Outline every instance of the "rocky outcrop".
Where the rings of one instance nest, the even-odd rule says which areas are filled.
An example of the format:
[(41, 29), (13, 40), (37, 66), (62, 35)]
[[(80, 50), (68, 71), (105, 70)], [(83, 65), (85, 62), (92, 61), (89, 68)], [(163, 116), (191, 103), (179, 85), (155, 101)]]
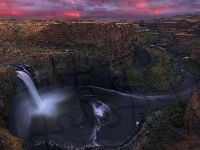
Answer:
[(200, 144), (200, 138), (198, 137), (194, 137), (191, 139), (180, 140), (172, 143), (167, 144), (163, 144), (162, 148), (165, 150), (199, 150)]
[(1, 67), (0, 68), (0, 112), (7, 106), (8, 106), (10, 98), (11, 98), (12, 94), (14, 92), (16, 85), (15, 87), (16, 83), (16, 77), (17, 79), (16, 74), (14, 68), (9, 66), (3, 66)]
[(16, 137), (15, 137), (11, 134), (10, 134), (8, 130), (0, 128), (0, 149), (3, 150), (23, 150), (24, 148), (22, 140)]
[(99, 46), (115, 46), (119, 44), (119, 43), (123, 43), (127, 42), (127, 40), (131, 35), (133, 28), (133, 27), (119, 25), (112, 23), (102, 23), (90, 22), (92, 23), (86, 22), (74, 22), (76, 23), (70, 22), (60, 22), (57, 24), (52, 24), (46, 25), (46, 27), (32, 35), (31, 38), (35, 41), (47, 41), (50, 43), (60, 44), (64, 45), (68, 42), (70, 42), (92, 44)]
[[(183, 127), (175, 128), (170, 126), (164, 133), (161, 140), (160, 140), (155, 144), (159, 145), (159, 143), (161, 143), (158, 149), (171, 150), (187, 150), (185, 149), (199, 150), (200, 146), (200, 101), (200, 88), (198, 91), (193, 94), (187, 105), (183, 119), (184, 124), (185, 128)], [(180, 109), (178, 108), (176, 107), (176, 109)]]
[(191, 59), (196, 60), (199, 64), (200, 62), (200, 52), (197, 50), (192, 50), (192, 52), (190, 56)]
[(16, 81), (17, 77), (15, 72), (14, 67), (10, 66), (0, 66), (0, 149), (5, 150), (21, 150), (23, 149), (23, 145), (22, 140), (15, 137), (6, 129), (4, 128), (8, 128), (8, 119), (10, 111), (10, 107), (12, 102), (11, 100), (11, 96), (13, 96), (13, 93), (16, 88)]
[(198, 91), (194, 93), (189, 101), (188, 105), (185, 112), (184, 121), (185, 126), (188, 130), (190, 135), (196, 135), (200, 137), (200, 88)]
[[(5, 59), (1, 58), (0, 63), (5, 65), (16, 64), (22, 65), (27, 64), (36, 69), (40, 73), (37, 77), (38, 82), (42, 83), (48, 80), (51, 81), (61, 74), (70, 74), (76, 71), (86, 71), (96, 67), (110, 67), (123, 61), (129, 59), (131, 64), (134, 49), (133, 42), (135, 39), (135, 29), (132, 23), (113, 23), (109, 22), (69, 21), (53, 21), (19, 20), (0, 20), (1, 24), (0, 26), (1, 32), (4, 36), (3, 37), (2, 46), (8, 41), (8, 44), (2, 48), (2, 54), (7, 54)], [(0, 55), (1, 53), (1, 46), (0, 44)], [(8, 48), (8, 45), (14, 46)]]
[(90, 52), (90, 51), (74, 53), (74, 52), (68, 53), (70, 52), (53, 52), (37, 54), (30, 54), (24, 57), (22, 61), (17, 62), (21, 65), (27, 64), (34, 68), (39, 74), (34, 78), (37, 78), (37, 83), (42, 83), (47, 81), (52, 82), (54, 82), (58, 76), (65, 74), (73, 74), (76, 72), (88, 72), (86, 71), (96, 68), (94, 67), (101, 68), (109, 68), (113, 65), (120, 63), (125, 60), (130, 63), (127, 64), (131, 64), (133, 57), (133, 52), (134, 50), (131, 46), (127, 51), (117, 52), (111, 49), (110, 51), (102, 52)]

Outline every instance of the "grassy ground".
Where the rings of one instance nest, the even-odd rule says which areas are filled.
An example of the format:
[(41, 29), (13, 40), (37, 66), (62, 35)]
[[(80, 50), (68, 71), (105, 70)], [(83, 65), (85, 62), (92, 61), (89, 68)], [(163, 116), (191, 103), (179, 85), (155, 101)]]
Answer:
[(187, 59), (189, 60), (185, 60), (187, 66), (189, 70), (190, 71), (195, 73), (200, 76), (200, 64), (195, 60)]
[(156, 40), (158, 36), (150, 33), (144, 32), (143, 32), (139, 34), (143, 37), (141, 38), (144, 38), (145, 43), (147, 44), (151, 43)]
[(137, 70), (135, 66), (134, 68), (134, 62), (130, 67), (130, 65), (126, 68), (124, 67), (126, 63), (127, 62), (124, 62), (120, 64), (115, 65), (113, 68), (114, 72), (120, 74), (126, 83), (124, 84), (128, 84), (131, 89), (134, 90), (145, 92), (146, 91), (159, 91), (157, 90), (163, 91), (168, 89), (169, 88), (169, 84), (175, 81), (177, 77), (178, 73), (178, 71), (175, 67), (172, 62), (172, 57), (168, 52), (153, 48), (145, 47), (145, 48), (150, 54), (155, 56), (156, 60), (154, 61), (156, 62), (153, 66), (149, 66), (146, 70), (142, 72)]
[(154, 112), (149, 114), (147, 121), (147, 129), (151, 131), (153, 133), (150, 135), (150, 139), (149, 142), (144, 145), (143, 149), (145, 150), (149, 150), (156, 149), (157, 144), (161, 142), (167, 129), (168, 129), (171, 127), (179, 128), (183, 128), (183, 118), (188, 101), (187, 99), (186, 101), (180, 102), (176, 104), (172, 104), (165, 107)]

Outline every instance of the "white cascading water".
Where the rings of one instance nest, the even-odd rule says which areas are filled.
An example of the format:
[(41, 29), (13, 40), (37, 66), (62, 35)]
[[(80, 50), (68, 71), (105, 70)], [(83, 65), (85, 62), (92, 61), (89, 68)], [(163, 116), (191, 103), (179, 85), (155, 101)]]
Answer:
[[(37, 114), (41, 114), (41, 113), (47, 116), (50, 116), (55, 115), (56, 111), (57, 111), (56, 106), (58, 103), (66, 99), (67, 95), (62, 94), (64, 93), (58, 93), (60, 92), (53, 91), (46, 93), (39, 94), (38, 91), (35, 86), (32, 80), (29, 75), (30, 73), (26, 70), (25, 69), (22, 71), (15, 71), (17, 72), (17, 76), (22, 79), (22, 80), (25, 84), (27, 88), (30, 95), (34, 102), (34, 106), (35, 105), (37, 106), (30, 110), (28, 110), (30, 115), (29, 117), (32, 115)], [(30, 101), (29, 101), (26, 107), (30, 106), (31, 108), (31, 104)], [(24, 99), (24, 101), (27, 101), (27, 99)]]
[(26, 86), (34, 101), (38, 108), (40, 109), (41, 105), (41, 99), (37, 90), (32, 80), (27, 73), (26, 73), (22, 71), (15, 71), (17, 72), (17, 76), (22, 79)]

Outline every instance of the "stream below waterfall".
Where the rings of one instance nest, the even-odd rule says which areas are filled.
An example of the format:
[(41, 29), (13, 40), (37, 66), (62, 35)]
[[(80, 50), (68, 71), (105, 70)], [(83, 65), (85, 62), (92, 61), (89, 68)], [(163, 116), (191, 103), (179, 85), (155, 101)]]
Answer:
[[(184, 75), (184, 80), (181, 85), (166, 92), (151, 92), (147, 93), (135, 92), (124, 93), (113, 90), (92, 86), (71, 86), (63, 88), (59, 88), (55, 89), (54, 86), (47, 89), (43, 88), (39, 89), (38, 91), (26, 72), (18, 71), (18, 75), (24, 82), (27, 88), (26, 92), (19, 90), (15, 100), (14, 108), (11, 116), (10, 127), (11, 133), (19, 138), (23, 139), (26, 148), (29, 149), (37, 148), (37, 146), (42, 144), (47, 146), (56, 145), (60, 148), (65, 149), (79, 148), (100, 146), (107, 147), (116, 147), (121, 146), (130, 140), (139, 130), (141, 126), (143, 118), (142, 114), (148, 111), (156, 109), (166, 105), (188, 99), (196, 89), (198, 82), (196, 78), (188, 73), (185, 68), (183, 71)], [(176, 58), (175, 63), (178, 67), (181, 62), (179, 58)]]
[(17, 96), (15, 108), (13, 112), (13, 116), (11, 129), (12, 133), (18, 137), (22, 138), (25, 144), (26, 148), (30, 149), (33, 147), (42, 143), (52, 143), (64, 149), (71, 148), (81, 148), (89, 146), (97, 146), (114, 147), (121, 146), (132, 138), (137, 132), (139, 130), (141, 118), (140, 114), (144, 112), (158, 108), (167, 104), (189, 98), (195, 89), (194, 87), (189, 87), (188, 85), (187, 90), (182, 90), (174, 95), (171, 93), (162, 93), (155, 95), (151, 93), (147, 94), (138, 93), (130, 94), (126, 94), (111, 90), (95, 87), (68, 87), (47, 92), (40, 93), (42, 110), (38, 111), (32, 100), (31, 95), (27, 92)]

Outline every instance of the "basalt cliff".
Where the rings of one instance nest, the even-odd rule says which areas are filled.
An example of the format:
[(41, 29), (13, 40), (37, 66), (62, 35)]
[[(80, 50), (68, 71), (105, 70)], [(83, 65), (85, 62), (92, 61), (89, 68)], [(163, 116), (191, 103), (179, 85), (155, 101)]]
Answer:
[[(6, 130), (9, 125), (9, 112), (12, 107), (13, 99), (16, 89), (20, 83), (16, 75), (15, 70), (22, 66), (29, 70), (33, 77), (34, 82), (38, 87), (43, 86), (47, 86), (52, 84), (61, 87), (72, 85), (94, 85), (107, 88), (122, 86), (117, 90), (129, 89), (125, 70), (133, 64), (136, 55), (135, 48), (144, 46), (155, 45), (161, 49), (161, 54), (156, 54), (156, 59), (155, 64), (159, 60), (158, 56), (162, 56), (164, 50), (169, 51), (187, 58), (192, 61), (188, 63), (192, 70), (197, 74), (199, 70), (198, 67), (200, 53), (199, 52), (200, 45), (199, 40), (200, 17), (197, 15), (167, 18), (163, 18), (155, 20), (151, 20), (127, 22), (105, 22), (83, 21), (72, 21), (32, 20), (11, 20), (1, 19), (0, 23), (0, 107), (1, 117), (0, 146), (9, 146), (8, 143), (14, 141), (15, 144), (10, 144), (10, 149), (15, 148), (22, 149), (23, 147), (21, 140), (13, 138), (11, 134)], [(193, 94), (189, 101), (185, 112), (184, 121), (185, 128), (191, 136), (185, 143), (192, 142), (194, 147), (198, 147), (200, 134), (199, 130), (200, 124), (200, 96), (199, 91)], [(180, 143), (163, 146), (166, 148), (179, 148)], [(149, 51), (151, 57), (154, 55), (152, 51)], [(190, 149), (191, 144), (185, 146)], [(191, 137), (196, 140), (190, 141)], [(95, 75), (95, 79), (90, 77)], [(124, 85), (121, 86), (122, 79)]]

